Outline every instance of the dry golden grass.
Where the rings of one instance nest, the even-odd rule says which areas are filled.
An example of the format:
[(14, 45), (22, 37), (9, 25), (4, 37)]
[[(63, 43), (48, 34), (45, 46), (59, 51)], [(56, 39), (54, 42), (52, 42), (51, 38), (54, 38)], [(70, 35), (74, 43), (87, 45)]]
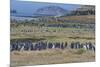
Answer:
[[(70, 16), (62, 17), (67, 20), (71, 20), (76, 21), (76, 20), (80, 21), (94, 21), (95, 24), (95, 15), (88, 15), (90, 16), (86, 15), (88, 16), (84, 15), (86, 16)], [(92, 22), (88, 22), (90, 23)], [(81, 22), (81, 23), (82, 23), (83, 22)]]
[[(84, 15), (82, 16), (69, 16), (63, 17), (67, 19), (67, 18), (74, 19), (78, 20), (78, 18), (81, 20), (83, 18), (91, 19), (95, 19), (95, 15), (86, 15), (88, 16)], [(80, 18), (81, 18), (81, 19), (80, 19)]]
[(26, 65), (30, 65), (45, 64), (53, 64), (57, 63), (55, 64), (62, 63), (68, 63), (83, 62), (91, 62), (95, 61), (95, 56), (94, 52), (89, 51), (85, 51), (80, 54), (76, 53), (80, 50), (72, 50), (68, 49), (70, 50), (64, 49), (66, 50), (55, 49), (51, 49), (53, 50), (47, 49), (49, 50), (37, 51), (30, 51), (16, 52), (16, 51), (11, 53), (11, 65), (13, 66), (17, 66), (21, 65), (19, 66)]

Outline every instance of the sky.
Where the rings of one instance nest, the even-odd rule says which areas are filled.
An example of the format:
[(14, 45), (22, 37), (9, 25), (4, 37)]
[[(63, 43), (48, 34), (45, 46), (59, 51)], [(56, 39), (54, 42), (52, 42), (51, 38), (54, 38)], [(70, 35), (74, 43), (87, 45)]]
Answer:
[(52, 5), (53, 6), (59, 6), (63, 8), (64, 9), (68, 10), (72, 10), (77, 8), (81, 6), (79, 5), (69, 4), (65, 4), (51, 3), (37, 2), (30, 1), (32, 2), (28, 1), (23, 1), (15, 0), (11, 0), (10, 7), (12, 9), (16, 10), (19, 14), (23, 14), (24, 16), (24, 14), (31, 15), (38, 9), (43, 7)]

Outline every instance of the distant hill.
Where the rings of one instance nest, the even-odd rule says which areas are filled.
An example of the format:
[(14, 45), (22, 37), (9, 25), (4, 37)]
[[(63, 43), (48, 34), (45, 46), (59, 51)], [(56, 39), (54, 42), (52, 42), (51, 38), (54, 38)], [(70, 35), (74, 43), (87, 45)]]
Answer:
[(40, 16), (38, 15), (43, 16), (41, 15), (46, 16), (60, 16), (64, 15), (68, 13), (68, 11), (58, 6), (48, 6), (41, 8), (37, 9), (35, 13), (33, 14), (35, 15), (37, 15)]
[(72, 11), (72, 15), (95, 15), (95, 6), (91, 5), (82, 5), (81, 7), (76, 9), (77, 10)]

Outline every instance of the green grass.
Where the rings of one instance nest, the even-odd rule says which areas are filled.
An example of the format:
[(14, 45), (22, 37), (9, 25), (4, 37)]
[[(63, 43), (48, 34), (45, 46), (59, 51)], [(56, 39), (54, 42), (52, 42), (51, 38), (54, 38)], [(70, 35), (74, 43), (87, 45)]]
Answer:
[(21, 41), (25, 41), (30, 40), (33, 42), (44, 40), (46, 39), (44, 38), (18, 38), (14, 39), (11, 39), (11, 42), (17, 41), (17, 40)]
[(83, 49), (78, 49), (80, 50), (76, 50), (78, 51), (74, 53), (76, 54), (80, 54), (78, 55), (85, 53), (87, 51)]

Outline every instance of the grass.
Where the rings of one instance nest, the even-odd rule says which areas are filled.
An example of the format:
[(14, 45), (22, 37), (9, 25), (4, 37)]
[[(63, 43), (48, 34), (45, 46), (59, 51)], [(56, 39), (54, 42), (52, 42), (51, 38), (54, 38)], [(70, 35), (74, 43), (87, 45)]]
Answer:
[[(74, 62), (72, 63), (79, 62), (91, 62), (95, 61), (95, 54), (91, 53), (93, 52), (87, 52), (89, 51), (84, 52), (83, 50), (75, 51), (77, 50), (72, 51), (74, 50), (66, 50), (68, 49), (63, 50), (55, 49), (51, 49), (53, 50), (49, 50), (37, 51), (31, 51), (21, 52), (17, 52), (18, 54), (17, 55), (13, 53), (11, 53), (11, 65), (19, 66), (20, 65), (30, 65), (45, 64), (53, 64), (57, 63), (55, 64), (62, 63), (71, 63)], [(75, 53), (76, 52), (78, 53)]]
[[(95, 23), (95, 17), (95, 15), (89, 15), (91, 16), (86, 15), (88, 16), (74, 16), (62, 17), (62, 18), (67, 20), (71, 20), (75, 21), (76, 20), (80, 21), (85, 21), (84, 23), (91, 23)], [(90, 22), (91, 20), (92, 21), (94, 21), (94, 22)], [(89, 21), (89, 22), (86, 22), (88, 21)], [(81, 23), (83, 22), (79, 22)]]
[(17, 38), (15, 39), (11, 39), (11, 43), (12, 42), (19, 40), (22, 41), (20, 40), (24, 41), (23, 40), (25, 41), (30, 40), (33, 42), (44, 40), (46, 39), (42, 38)]
[(74, 53), (76, 54), (80, 54), (78, 55), (85, 53), (87, 51), (83, 49), (78, 49), (80, 50), (76, 50), (78, 51)]

